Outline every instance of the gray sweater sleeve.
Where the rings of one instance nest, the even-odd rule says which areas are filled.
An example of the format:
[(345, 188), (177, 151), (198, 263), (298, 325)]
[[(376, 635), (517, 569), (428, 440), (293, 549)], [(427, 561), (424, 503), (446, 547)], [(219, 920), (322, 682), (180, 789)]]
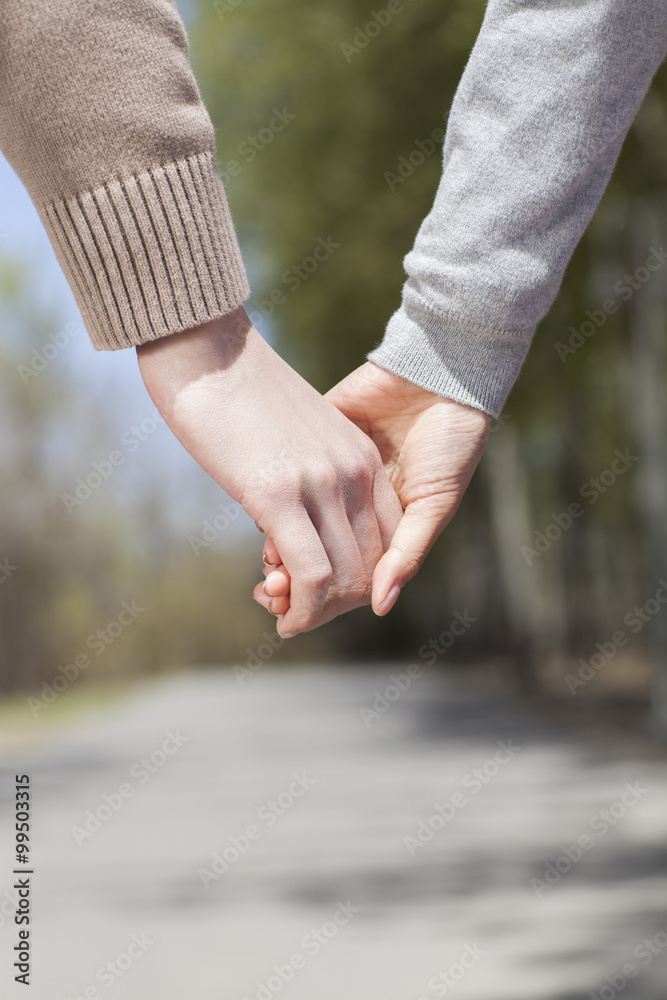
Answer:
[(401, 306), (389, 321), (382, 343), (368, 356), (371, 361), (415, 384), (498, 416), (521, 367), (536, 327), (553, 302), (568, 262), (604, 191), (626, 134), (667, 47), (667, 0), (489, 0), (484, 22), (452, 104), (444, 144), (442, 177), (432, 209), (421, 225), (413, 249), (405, 258), (406, 280)]

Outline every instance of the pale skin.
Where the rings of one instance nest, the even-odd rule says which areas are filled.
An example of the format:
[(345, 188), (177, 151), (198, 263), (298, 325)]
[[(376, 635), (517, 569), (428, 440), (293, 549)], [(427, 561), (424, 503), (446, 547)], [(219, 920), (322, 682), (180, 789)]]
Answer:
[(242, 307), (234, 313), (196, 328), (137, 347), (139, 367), (147, 389), (171, 430), (195, 459), (280, 547), (281, 559), (291, 578), (291, 606), (280, 619), (278, 632), (286, 638), (370, 601), (372, 576), (401, 519), (401, 504), (389, 481), (374, 443), (276, 354), (254, 328)]
[[(425, 390), (367, 361), (329, 391), (325, 397), (373, 440), (378, 449), (390, 481), (400, 499), (403, 515), (387, 549), (376, 565), (372, 581), (372, 605), (376, 614), (384, 615), (394, 606), (403, 585), (415, 575), (436, 539), (455, 514), (485, 448), (492, 418), (484, 412)], [(292, 599), (290, 573), (281, 558), (280, 545), (270, 536), (264, 546), (265, 580), (254, 589), (254, 598), (278, 618), (278, 627), (290, 608)]]
[(322, 397), (275, 353), (254, 328), (242, 307), (227, 316), (136, 348), (139, 367), (149, 393), (176, 437), (218, 484), (241, 504), (266, 536), (267, 580), (255, 588), (254, 598), (276, 616), (278, 633), (286, 638), (314, 628), (351, 609), (370, 603), (379, 616), (388, 613), (405, 583), (417, 572), (432, 544), (454, 514), (484, 449), (491, 418), (478, 410), (434, 394), (367, 362)]

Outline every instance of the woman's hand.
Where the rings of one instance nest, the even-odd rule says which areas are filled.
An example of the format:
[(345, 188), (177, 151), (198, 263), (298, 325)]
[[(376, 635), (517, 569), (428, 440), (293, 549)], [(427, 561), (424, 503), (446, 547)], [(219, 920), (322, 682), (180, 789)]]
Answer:
[[(368, 435), (377, 447), (390, 480), (400, 499), (404, 513), (388, 549), (379, 561), (373, 576), (372, 603), (376, 614), (385, 615), (394, 604), (402, 587), (416, 573), (435, 540), (454, 515), (484, 450), (492, 417), (483, 412), (425, 390), (367, 361), (327, 393), (326, 398)], [(254, 597), (264, 606), (282, 614), (291, 599), (288, 567), (281, 564), (282, 549), (277, 539), (271, 537), (264, 548), (270, 570), (263, 584), (255, 588)]]
[(140, 346), (137, 351), (141, 373), (150, 394), (172, 431), (195, 459), (246, 511), (280, 548), (281, 561), (290, 577), (290, 607), (279, 617), (278, 632), (285, 637), (311, 629), (334, 616), (370, 601), (372, 574), (385, 551), (401, 517), (401, 505), (387, 478), (375, 444), (277, 355), (252, 326), (242, 307), (235, 313), (191, 330)]

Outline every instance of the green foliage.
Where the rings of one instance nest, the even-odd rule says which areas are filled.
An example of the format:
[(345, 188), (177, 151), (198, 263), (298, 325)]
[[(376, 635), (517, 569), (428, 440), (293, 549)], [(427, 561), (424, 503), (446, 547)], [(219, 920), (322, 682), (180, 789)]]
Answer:
[[(227, 190), (254, 276), (254, 293), (248, 308), (256, 308), (277, 287), (287, 294), (272, 316), (282, 350), (321, 391), (340, 379), (381, 336), (383, 325), (401, 298), (402, 261), (433, 198), (440, 170), (440, 155), (437, 149), (406, 183), (391, 191), (384, 174), (397, 171), (399, 159), (444, 122), (458, 79), (481, 22), (483, 3), (458, 0), (444, 5), (437, 0), (407, 3), (365, 48), (349, 51), (372, 14), (366, 3), (283, 0), (247, 0), (231, 11), (203, 3), (191, 34), (195, 70), (216, 127), (219, 163), (224, 176), (230, 161), (237, 161), (242, 171), (228, 179)], [(341, 247), (295, 292), (281, 280), (283, 273), (309, 255), (318, 238), (331, 236)], [(276, 107), (297, 117), (259, 151), (241, 144), (270, 125)]]
[[(42, 350), (51, 331), (63, 329), (59, 317), (36, 310), (30, 290), (33, 279), (28, 267), (16, 261), (0, 261), (0, 428), (0, 525), (0, 692), (40, 692), (44, 683), (50, 684), (82, 654), (90, 662), (69, 687), (85, 686), (92, 679), (129, 676), (191, 664), (243, 663), (272, 625), (265, 612), (250, 600), (259, 572), (257, 545), (251, 551), (240, 541), (224, 549), (211, 546), (196, 556), (186, 536), (171, 526), (168, 514), (169, 497), (142, 494), (129, 506), (122, 503), (118, 492), (108, 488), (70, 513), (61, 496), (70, 493), (88, 455), (107, 456), (118, 440), (101, 406), (82, 415), (81, 390), (60, 358), (37, 375), (22, 379), (20, 367), (30, 363), (33, 349)], [(124, 601), (143, 609), (120, 635), (97, 636), (118, 619)], [(133, 474), (129, 463), (116, 471), (117, 483)]]
[[(365, 32), (376, 8), (356, 0), (200, 0), (190, 34), (194, 68), (216, 128), (219, 162), (254, 287), (248, 309), (290, 362), (323, 391), (363, 360), (401, 299), (402, 261), (434, 196), (441, 168), (438, 149), (401, 184), (387, 179), (414, 147), (442, 126), (483, 16), (483, 0), (407, 0), (380, 30)], [(507, 403), (508, 418), (493, 434), (489, 450), (505, 456), (499, 468), (485, 459), (453, 524), (387, 620), (379, 621), (366, 608), (297, 640), (275, 657), (404, 655), (415, 659), (420, 646), (446, 628), (454, 611), (467, 609), (480, 620), (451, 654), (454, 659), (545, 650), (580, 657), (621, 624), (624, 612), (652, 593), (656, 534), (646, 531), (651, 489), (635, 470), (622, 478), (530, 568), (518, 557), (519, 543), (531, 544), (534, 534), (580, 496), (581, 485), (608, 467), (615, 448), (644, 448), (638, 381), (647, 295), (664, 305), (667, 268), (653, 276), (651, 286), (620, 306), (595, 335), (563, 362), (555, 349), (614, 293), (614, 283), (644, 263), (652, 240), (663, 240), (667, 181), (667, 73), (663, 67), (636, 122), (596, 217), (573, 258), (556, 304), (540, 329), (517, 387)], [(0, 690), (38, 689), (83, 650), (89, 636), (116, 618), (121, 602), (135, 600), (146, 611), (92, 666), (90, 675), (131, 674), (190, 663), (243, 662), (272, 622), (249, 598), (257, 577), (256, 548), (209, 549), (195, 558), (185, 537), (168, 525), (168, 496), (143, 497), (124, 507), (115, 496), (71, 518), (61, 500), (95, 441), (101, 455), (115, 443), (102, 409), (82, 419), (75, 386), (62, 365), (24, 386), (16, 368), (60, 324), (35, 308), (22, 266), (5, 260), (0, 268), (0, 453), (2, 549), (18, 570), (0, 586)], [(310, 274), (306, 261), (320, 240), (339, 244)], [(655, 353), (655, 381), (663, 385), (667, 366)], [(513, 501), (498, 512), (500, 493)]]
[[(398, 304), (403, 280), (402, 261), (435, 194), (441, 167), (438, 151), (392, 191), (385, 175), (396, 172), (399, 160), (443, 123), (484, 14), (484, 2), (427, 0), (407, 2), (378, 30), (365, 28), (379, 8), (358, 0), (243, 0), (239, 3), (200, 0), (191, 38), (195, 70), (216, 128), (220, 165), (250, 270), (253, 292), (248, 308), (260, 329), (275, 340), (279, 351), (322, 391), (362, 361), (367, 350), (381, 338), (386, 321)], [(515, 437), (526, 488), (511, 482), (517, 501), (526, 504), (525, 542), (580, 495), (581, 485), (608, 467), (616, 448), (639, 447), (634, 357), (639, 319), (636, 299), (626, 302), (613, 291), (615, 282), (644, 263), (652, 238), (665, 239), (663, 220), (667, 182), (667, 72), (663, 66), (629, 136), (608, 191), (589, 230), (575, 253), (556, 303), (539, 330), (520, 379), (506, 406), (511, 419), (497, 433)], [(648, 589), (641, 478), (633, 473), (617, 482), (531, 571), (519, 565), (508, 582), (497, 521), (492, 520), (485, 462), (454, 524), (400, 602), (404, 644), (417, 643), (443, 620), (443, 609), (469, 601), (485, 618), (477, 646), (502, 653), (533, 639), (529, 622), (512, 613), (507, 595), (512, 582), (538, 602), (541, 636), (575, 653), (605, 632)], [(318, 237), (331, 236), (342, 245), (297, 290), (289, 291), (282, 275), (308, 255)], [(563, 362), (556, 350), (611, 295), (620, 306), (593, 337)], [(276, 108), (297, 116), (281, 131), (266, 133)], [(653, 236), (637, 224), (641, 208), (657, 220)], [(244, 142), (258, 133), (268, 140), (252, 153)], [(365, 649), (385, 634), (372, 629), (364, 637)], [(651, 280), (665, 292), (667, 276), (662, 270)], [(278, 288), (286, 294), (272, 310), (270, 296)]]

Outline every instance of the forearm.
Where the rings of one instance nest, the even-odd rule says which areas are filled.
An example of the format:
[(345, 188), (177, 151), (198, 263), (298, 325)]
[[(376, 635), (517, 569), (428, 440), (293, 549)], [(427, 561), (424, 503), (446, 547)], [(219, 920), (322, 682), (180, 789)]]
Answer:
[[(162, 414), (168, 422), (173, 420), (178, 397), (186, 389), (205, 377), (229, 371), (246, 348), (252, 325), (243, 307), (239, 307), (234, 311), (224, 316), (180, 333), (142, 344), (137, 347), (137, 357), (140, 371), (147, 389)], [(225, 396), (224, 383), (221, 379), (221, 397)]]
[(401, 307), (390, 321), (382, 344), (368, 356), (377, 364), (429, 390), (498, 415), (523, 362), (536, 327), (553, 302), (569, 260), (602, 195), (628, 129), (667, 47), (667, 8), (663, 0), (587, 0), (576, 5), (560, 0), (490, 0), (484, 23), (452, 105), (444, 147), (443, 173), (433, 208), (422, 225), (405, 265), (408, 276)]
[(214, 133), (189, 65), (186, 34), (171, 0), (4, 0), (0, 8), (0, 147), (22, 180), (38, 210), (96, 348), (114, 349), (153, 340), (233, 312), (249, 292), (215, 157)]

